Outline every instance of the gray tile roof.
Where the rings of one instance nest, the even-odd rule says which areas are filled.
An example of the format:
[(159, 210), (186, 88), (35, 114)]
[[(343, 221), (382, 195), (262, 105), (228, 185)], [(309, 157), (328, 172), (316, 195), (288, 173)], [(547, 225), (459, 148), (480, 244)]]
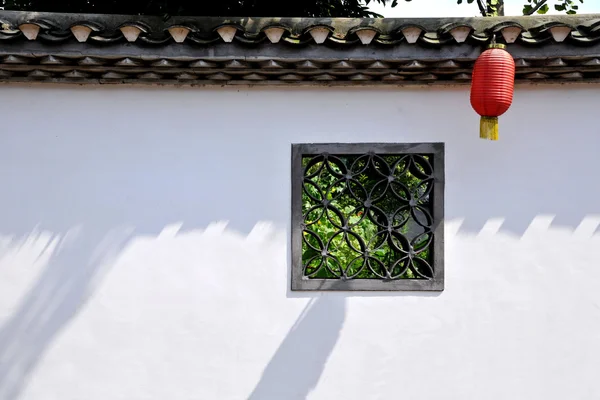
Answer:
[(425, 19), (237, 18), (176, 17), (165, 20), (157, 17), (108, 15), (39, 13), (0, 11), (0, 81), (103, 82), (190, 84), (226, 84), (279, 85), (302, 84), (384, 85), (468, 83), (474, 61), (492, 38), (507, 44), (517, 63), (517, 81), (567, 82), (572, 81), (594, 81), (600, 78), (600, 15)]

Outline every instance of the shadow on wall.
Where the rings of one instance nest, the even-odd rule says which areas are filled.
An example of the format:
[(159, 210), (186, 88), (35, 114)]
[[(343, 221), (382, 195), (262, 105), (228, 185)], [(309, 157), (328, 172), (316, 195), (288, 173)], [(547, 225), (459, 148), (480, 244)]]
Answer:
[[(448, 138), (446, 148), (446, 219), (464, 219), (460, 233), (477, 233), (492, 219), (502, 219), (500, 231), (521, 236), (538, 215), (555, 215), (554, 224), (575, 230), (587, 216), (600, 214), (600, 185), (596, 184), (600, 161), (596, 153), (600, 145), (599, 128), (594, 124), (585, 122), (587, 117), (595, 114), (599, 106), (598, 97), (589, 90), (573, 94), (561, 90), (559, 95), (550, 88), (519, 92), (511, 109), (501, 120), (501, 140), (492, 143), (467, 135), (469, 140), (457, 141), (457, 137)], [(542, 96), (546, 91), (549, 96), (561, 97), (563, 101), (556, 102), (542, 101), (532, 95)], [(590, 95), (590, 101), (579, 102), (577, 97)], [(519, 116), (519, 110), (525, 110), (526, 115)]]
[[(81, 230), (73, 230), (60, 239), (55, 249), (43, 249), (52, 252), (47, 264), (18, 306), (0, 329), (0, 400), (16, 400), (27, 386), (29, 376), (61, 331), (85, 304), (113, 263), (133, 237), (133, 230), (122, 229), (105, 234), (100, 231), (84, 235)], [(249, 399), (254, 400), (274, 400), (278, 399), (295, 400), (305, 399), (316, 386), (339, 337), (346, 315), (346, 298), (342, 296), (320, 296), (310, 300), (269, 362)]]
[[(268, 196), (262, 196), (271, 190), (263, 182), (272, 182), (279, 187), (284, 177), (274, 165), (289, 165), (289, 154), (272, 150), (288, 140), (282, 137), (265, 145), (265, 153), (272, 157), (258, 157), (247, 149), (258, 139), (246, 134), (232, 142), (225, 133), (230, 129), (223, 124), (224, 132), (190, 132), (183, 114), (153, 121), (152, 110), (127, 113), (127, 125), (150, 124), (152, 129), (132, 130), (123, 136), (122, 114), (123, 104), (117, 99), (115, 109), (106, 112), (115, 118), (107, 118), (73, 96), (68, 100), (87, 125), (97, 127), (99, 134), (85, 134), (60, 122), (62, 128), (48, 129), (48, 124), (65, 114), (45, 105), (53, 102), (57, 92), (40, 90), (39, 107), (22, 114), (19, 110), (5, 120), (6, 126), (20, 126), (28, 135), (4, 133), (0, 136), (0, 186), (3, 194), (0, 198), (0, 234), (26, 242), (34, 230), (49, 232), (60, 238), (68, 236), (74, 226), (83, 227), (78, 235), (55, 252), (0, 329), (0, 400), (15, 400), (25, 386), (29, 374), (60, 331), (83, 305), (110, 265), (110, 261), (134, 236), (158, 235), (165, 226), (182, 221), (184, 230), (202, 229), (215, 220), (230, 220), (229, 227), (247, 234), (258, 221), (274, 221), (282, 226), (286, 224), (287, 209), (278, 205), (289, 203), (287, 190), (275, 190)], [(171, 108), (194, 114), (196, 106), (185, 102)], [(228, 160), (235, 160), (237, 168), (228, 168), (222, 153), (226, 148)], [(240, 195), (245, 199), (261, 198), (261, 201), (245, 201), (245, 207), (239, 207)], [(126, 232), (114, 230), (126, 226), (135, 228)], [(30, 112), (36, 112), (36, 118), (30, 118)]]
[(304, 400), (316, 386), (324, 369), (326, 363), (339, 337), (345, 319), (346, 309), (346, 301), (344, 297), (332, 296), (322, 296), (310, 301), (272, 358), (248, 400)]
[(97, 235), (92, 234), (82, 235), (80, 230), (73, 230), (60, 239), (56, 249), (45, 268), (11, 316), (0, 329), (0, 400), (12, 400), (18, 398), (27, 381), (28, 376), (61, 329), (77, 313), (102, 277), (106, 273), (106, 269), (128, 241), (131, 233), (126, 230)]
[[(543, 213), (557, 215), (556, 222), (576, 227), (585, 215), (599, 213), (600, 186), (594, 184), (600, 161), (596, 154), (600, 136), (583, 129), (571, 129), (571, 120), (562, 116), (593, 115), (598, 104), (574, 102), (527, 102), (528, 115), (546, 115), (545, 124), (561, 134), (546, 136), (545, 128), (531, 131), (516, 118), (505, 118), (503, 128), (506, 132), (515, 131), (491, 147), (488, 143), (447, 134), (446, 121), (457, 121), (453, 107), (438, 107), (438, 117), (419, 121), (419, 129), (408, 129), (399, 137), (390, 117), (399, 103), (408, 108), (428, 99), (388, 92), (379, 92), (369, 120), (363, 117), (364, 97), (337, 92), (347, 109), (343, 120), (337, 119), (308, 91), (293, 94), (303, 109), (291, 108), (277, 93), (216, 91), (200, 100), (194, 91), (177, 91), (177, 95), (161, 97), (161, 102), (142, 91), (122, 91), (118, 97), (108, 90), (64, 91), (62, 101), (56, 103), (57, 89), (36, 89), (34, 97), (22, 89), (7, 88), (2, 92), (14, 107), (4, 117), (5, 126), (18, 127), (21, 134), (0, 134), (0, 234), (27, 238), (34, 227), (63, 236), (74, 226), (83, 226), (78, 238), (63, 243), (0, 330), (0, 399), (16, 400), (29, 374), (59, 332), (79, 310), (110, 265), (110, 260), (136, 235), (156, 235), (167, 225), (183, 220), (183, 229), (199, 229), (216, 220), (230, 220), (232, 228), (246, 234), (259, 221), (271, 221), (280, 226), (288, 225), (290, 142), (339, 141), (423, 141), (422, 131), (432, 132), (426, 140), (447, 142), (446, 171), (448, 175), (446, 197), (447, 219), (464, 218), (463, 231), (478, 231), (490, 218), (505, 217), (503, 229), (522, 234), (535, 216)], [(318, 381), (343, 325), (346, 305), (343, 297), (325, 296), (312, 301), (271, 360), (250, 398), (254, 400), (304, 399)], [(243, 131), (232, 139), (231, 118), (231, 109), (213, 104), (246, 104), (259, 99), (264, 115), (254, 107), (236, 107), (236, 119), (245, 122)], [(260, 122), (267, 116), (275, 115), (290, 129), (273, 131)], [(307, 133), (305, 115), (316, 115), (325, 125)], [(382, 129), (370, 136), (373, 120), (382, 120)], [(63, 110), (78, 118), (65, 123)], [(115, 231), (120, 226), (135, 226), (135, 231)], [(102, 113), (98, 111), (94, 104), (102, 104)], [(444, 100), (453, 101), (453, 91)], [(209, 123), (197, 124), (205, 116)]]

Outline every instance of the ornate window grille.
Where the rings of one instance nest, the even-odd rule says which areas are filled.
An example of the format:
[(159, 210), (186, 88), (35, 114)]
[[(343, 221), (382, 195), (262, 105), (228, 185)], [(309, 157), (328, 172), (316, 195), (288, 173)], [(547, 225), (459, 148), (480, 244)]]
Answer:
[(404, 291), (443, 290), (444, 272), (443, 267), (444, 219), (444, 145), (440, 143), (392, 144), (296, 144), (292, 145), (292, 290), (357, 290)]

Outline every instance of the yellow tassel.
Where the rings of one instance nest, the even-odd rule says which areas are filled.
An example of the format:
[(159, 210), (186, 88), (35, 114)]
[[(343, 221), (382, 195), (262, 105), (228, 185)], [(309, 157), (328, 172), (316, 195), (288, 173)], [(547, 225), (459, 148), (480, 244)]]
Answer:
[(494, 141), (498, 140), (498, 117), (488, 117), (482, 116), (480, 122), (480, 138), (485, 139), (493, 140)]

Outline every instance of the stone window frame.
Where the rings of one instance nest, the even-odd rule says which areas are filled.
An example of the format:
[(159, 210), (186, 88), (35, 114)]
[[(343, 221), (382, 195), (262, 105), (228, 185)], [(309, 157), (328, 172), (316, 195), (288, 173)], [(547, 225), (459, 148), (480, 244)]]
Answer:
[[(445, 181), (445, 148), (444, 143), (293, 143), (291, 151), (291, 185), (292, 205), (291, 220), (291, 291), (444, 291), (444, 203)], [(304, 277), (304, 266), (302, 261), (303, 243), (302, 239), (304, 219), (302, 212), (302, 198), (304, 174), (302, 163), (302, 158), (306, 156), (316, 156), (324, 153), (335, 155), (360, 155), (370, 153), (378, 155), (428, 155), (433, 169), (432, 208), (432, 225), (433, 241), (431, 248), (433, 252), (431, 264), (433, 268), (433, 277), (429, 279), (398, 279), (394, 280), (372, 279), (317, 279)]]

